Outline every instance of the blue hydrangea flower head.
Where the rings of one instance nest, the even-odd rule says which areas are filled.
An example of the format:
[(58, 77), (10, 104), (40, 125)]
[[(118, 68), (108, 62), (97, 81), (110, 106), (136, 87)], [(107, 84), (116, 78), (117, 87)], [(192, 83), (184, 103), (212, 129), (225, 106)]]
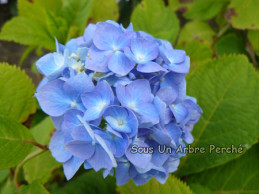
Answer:
[[(117, 185), (123, 185), (132, 179), (136, 185), (143, 185), (153, 177), (160, 183), (165, 183), (169, 175), (178, 169), (180, 158), (187, 154), (178, 152), (177, 148), (193, 142), (192, 130), (202, 114), (202, 110), (198, 105), (195, 98), (186, 95), (186, 82), (185, 78), (189, 71), (190, 60), (185, 51), (174, 49), (168, 41), (156, 38), (145, 32), (134, 30), (132, 23), (126, 28), (112, 20), (88, 25), (82, 36), (71, 40), (63, 45), (56, 40), (56, 52), (46, 54), (35, 63), (38, 69), (44, 76), (36, 91), (35, 95), (43, 111), (51, 117), (56, 128), (49, 145), (49, 149), (55, 159), (63, 164), (64, 174), (69, 181), (81, 166), (88, 170), (102, 171), (104, 177), (115, 174)], [(162, 151), (163, 146), (171, 149), (171, 153)]]

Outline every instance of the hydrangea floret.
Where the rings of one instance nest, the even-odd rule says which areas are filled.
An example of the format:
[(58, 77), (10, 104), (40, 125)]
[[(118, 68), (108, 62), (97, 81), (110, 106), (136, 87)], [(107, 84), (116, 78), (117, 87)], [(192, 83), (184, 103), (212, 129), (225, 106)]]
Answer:
[[(113, 21), (108, 21), (88, 25), (83, 36), (71, 40), (64, 45), (60, 44), (56, 41), (56, 52), (46, 54), (37, 61), (36, 65), (39, 71), (44, 77), (37, 89), (35, 95), (43, 111), (52, 117), (56, 130), (50, 141), (49, 148), (54, 158), (63, 164), (64, 172), (67, 180), (71, 179), (82, 165), (86, 169), (101, 170), (104, 177), (115, 174), (118, 185), (122, 185), (132, 179), (136, 185), (143, 185), (153, 177), (161, 183), (165, 183), (170, 173), (177, 170), (180, 159), (186, 153), (176, 152), (179, 145), (184, 146), (193, 142), (193, 138), (191, 134), (194, 125), (199, 119), (202, 113), (201, 109), (197, 104), (195, 98), (186, 95), (186, 85), (185, 76), (189, 72), (190, 60), (183, 50), (174, 49), (168, 41), (155, 38), (150, 34), (140, 31), (134, 31), (131, 23), (127, 28)], [(160, 146), (165, 146), (172, 149), (172, 153), (161, 153), (156, 149)]]

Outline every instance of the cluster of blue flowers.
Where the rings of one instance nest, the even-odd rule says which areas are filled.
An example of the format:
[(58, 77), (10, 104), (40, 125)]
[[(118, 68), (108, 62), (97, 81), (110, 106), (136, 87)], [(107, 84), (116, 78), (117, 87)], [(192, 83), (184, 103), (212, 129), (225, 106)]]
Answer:
[[(190, 60), (185, 51), (174, 49), (168, 41), (157, 39), (142, 31), (134, 31), (131, 23), (127, 28), (112, 21), (106, 21), (88, 25), (83, 36), (69, 41), (65, 46), (56, 42), (57, 51), (43, 56), (36, 63), (39, 72), (45, 76), (37, 88), (35, 95), (43, 111), (51, 116), (57, 130), (50, 141), (49, 147), (55, 159), (63, 164), (64, 173), (67, 179), (70, 180), (83, 163), (85, 169), (103, 170), (103, 177), (115, 174), (118, 186), (126, 183), (132, 178), (136, 185), (142, 185), (154, 176), (161, 183), (165, 182), (169, 174), (175, 171), (179, 164), (179, 158), (186, 154), (174, 152), (180, 144), (185, 147), (185, 143), (193, 143), (193, 138), (191, 134), (193, 126), (200, 118), (202, 111), (196, 103), (196, 99), (186, 95), (186, 87), (185, 76), (189, 72)], [(159, 145), (172, 148), (173, 153), (160, 153), (157, 149)], [(146, 150), (153, 147), (153, 152)]]

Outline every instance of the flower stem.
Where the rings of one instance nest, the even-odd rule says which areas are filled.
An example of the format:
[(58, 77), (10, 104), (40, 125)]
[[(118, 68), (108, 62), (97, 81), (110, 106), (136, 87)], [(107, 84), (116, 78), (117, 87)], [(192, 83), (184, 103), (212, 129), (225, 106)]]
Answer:
[(14, 180), (18, 188), (20, 186), (19, 177), (21, 171), (24, 164), (33, 158), (45, 152), (46, 150), (47, 152), (47, 149), (43, 150), (44, 149), (40, 149), (38, 150), (37, 150), (33, 152), (26, 156), (24, 160), (19, 164), (18, 165), (16, 168), (14, 178)]

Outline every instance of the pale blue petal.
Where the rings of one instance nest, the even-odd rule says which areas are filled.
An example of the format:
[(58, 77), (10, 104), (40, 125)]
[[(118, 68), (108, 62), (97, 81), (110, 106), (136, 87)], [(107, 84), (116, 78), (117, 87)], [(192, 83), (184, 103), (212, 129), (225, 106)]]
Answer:
[(123, 33), (120, 28), (112, 24), (104, 22), (99, 22), (98, 24), (97, 22), (95, 34), (93, 40), (94, 43), (97, 48), (101, 50), (112, 50), (117, 46), (117, 42), (120, 35)]
[(154, 62), (150, 61), (151, 62), (148, 62), (144, 64), (140, 64), (137, 66), (137, 70), (140, 72), (146, 73), (150, 73), (162, 71), (166, 71), (166, 69), (165, 69), (161, 66), (158, 64)]
[(71, 158), (72, 154), (67, 151), (64, 147), (64, 137), (62, 132), (58, 131), (56, 131), (52, 137), (49, 146), (49, 148), (51, 152), (53, 157), (59, 162), (65, 162)]
[(92, 142), (83, 141), (77, 140), (69, 142), (65, 146), (66, 150), (70, 152), (73, 155), (81, 159), (88, 159), (92, 157), (95, 151), (95, 146), (92, 145)]
[(126, 75), (134, 68), (135, 64), (135, 63), (128, 58), (123, 52), (119, 51), (118, 51), (114, 53), (109, 60), (108, 64), (108, 68), (113, 72), (122, 76), (124, 76)]
[(48, 83), (41, 87), (39, 91), (35, 95), (41, 107), (44, 112), (51, 116), (59, 116), (63, 114), (70, 108), (71, 108), (71, 104), (73, 101), (65, 92), (63, 88), (64, 82), (60, 80), (55, 80)]
[(71, 159), (63, 164), (63, 168), (64, 172), (65, 175), (67, 180), (70, 180), (75, 174), (83, 163), (85, 161), (82, 159), (80, 159), (76, 157), (72, 157)]

